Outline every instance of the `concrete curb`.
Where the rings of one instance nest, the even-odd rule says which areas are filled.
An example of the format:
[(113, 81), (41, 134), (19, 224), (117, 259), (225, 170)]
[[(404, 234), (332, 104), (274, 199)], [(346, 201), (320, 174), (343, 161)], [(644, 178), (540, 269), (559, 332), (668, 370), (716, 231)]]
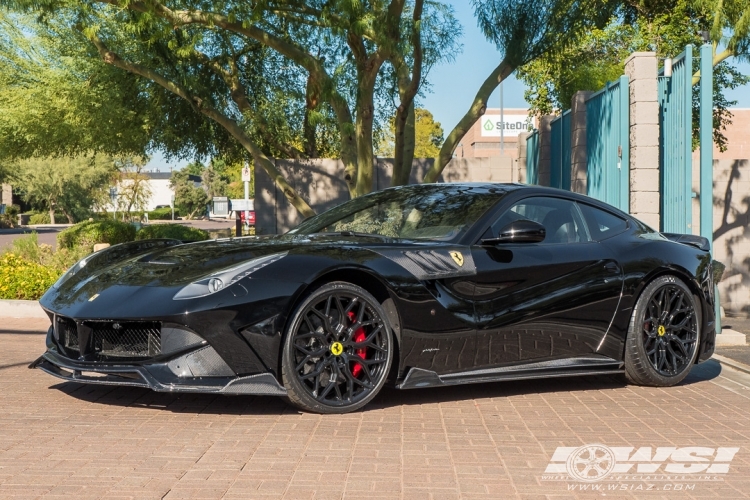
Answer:
[(0, 300), (0, 317), (17, 318), (49, 318), (37, 301), (27, 300)]
[(740, 362), (731, 359), (717, 354), (713, 354), (712, 359), (715, 359), (721, 363), (719, 364), (725, 365), (734, 369), (745, 373), (750, 374), (750, 366)]
[(716, 335), (716, 346), (729, 346), (746, 345), (747, 343), (745, 334), (734, 330), (728, 329), (723, 329), (720, 334)]

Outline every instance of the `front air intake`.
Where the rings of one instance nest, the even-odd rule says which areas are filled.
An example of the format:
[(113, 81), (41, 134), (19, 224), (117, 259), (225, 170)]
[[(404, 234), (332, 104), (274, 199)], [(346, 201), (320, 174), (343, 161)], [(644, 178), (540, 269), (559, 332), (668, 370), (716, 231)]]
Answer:
[(132, 358), (137, 357), (153, 357), (161, 354), (161, 322), (88, 322), (84, 325), (91, 328), (91, 346), (94, 352), (103, 356)]
[(150, 358), (161, 354), (161, 322), (147, 321), (89, 321), (77, 322), (71, 319), (57, 316), (57, 337), (65, 348), (69, 351), (68, 355), (88, 357), (92, 355), (104, 358)]

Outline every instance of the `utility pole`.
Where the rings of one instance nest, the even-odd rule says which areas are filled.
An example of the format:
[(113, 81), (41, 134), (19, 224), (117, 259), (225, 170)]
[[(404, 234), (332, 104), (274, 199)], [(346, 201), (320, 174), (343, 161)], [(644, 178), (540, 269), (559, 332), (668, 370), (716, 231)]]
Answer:
[(249, 186), (251, 178), (251, 174), (249, 166), (249, 161), (245, 160), (245, 165), (242, 171), (242, 178), (244, 185), (244, 196), (245, 202), (243, 224), (243, 234), (248, 230), (249, 232), (249, 220), (250, 216), (249, 205)]

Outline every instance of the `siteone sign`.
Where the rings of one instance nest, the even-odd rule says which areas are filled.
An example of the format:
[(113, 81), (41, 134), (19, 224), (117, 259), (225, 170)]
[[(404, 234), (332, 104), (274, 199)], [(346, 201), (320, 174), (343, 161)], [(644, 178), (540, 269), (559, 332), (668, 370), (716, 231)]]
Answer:
[(527, 115), (505, 114), (502, 122), (498, 113), (491, 115), (484, 115), (480, 120), (481, 137), (501, 137), (501, 129), (503, 137), (516, 137), (522, 132), (528, 132), (533, 128), (532, 117)]

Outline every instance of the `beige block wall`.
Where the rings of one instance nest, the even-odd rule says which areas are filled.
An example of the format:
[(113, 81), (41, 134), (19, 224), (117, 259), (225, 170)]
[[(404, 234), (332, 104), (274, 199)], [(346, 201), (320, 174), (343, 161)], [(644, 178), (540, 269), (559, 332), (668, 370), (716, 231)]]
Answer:
[[(713, 258), (723, 263), (727, 267), (719, 286), (721, 302), (728, 316), (750, 317), (750, 160), (746, 159), (734, 160), (720, 159), (714, 160), (713, 205), (713, 235), (714, 239)], [(693, 234), (700, 234), (700, 214), (698, 197), (693, 201)], [(693, 156), (693, 190), (699, 193), (699, 170), (698, 151)]]
[[(318, 214), (350, 199), (347, 186), (343, 179), (344, 167), (340, 160), (332, 159), (317, 159), (313, 160), (273, 160), (279, 170), (286, 178), (290, 184)], [(268, 176), (259, 166), (255, 169), (255, 196), (256, 228), (260, 234), (281, 234), (293, 228), (301, 222), (302, 218)], [(514, 157), (508, 156), (491, 158), (454, 158), (445, 168), (438, 182), (492, 182), (503, 183), (512, 182)], [(392, 174), (392, 159), (378, 158), (374, 173), (373, 190), (381, 190), (389, 187)], [(412, 183), (421, 182), (425, 172), (433, 163), (434, 159), (414, 159), (410, 181)]]

